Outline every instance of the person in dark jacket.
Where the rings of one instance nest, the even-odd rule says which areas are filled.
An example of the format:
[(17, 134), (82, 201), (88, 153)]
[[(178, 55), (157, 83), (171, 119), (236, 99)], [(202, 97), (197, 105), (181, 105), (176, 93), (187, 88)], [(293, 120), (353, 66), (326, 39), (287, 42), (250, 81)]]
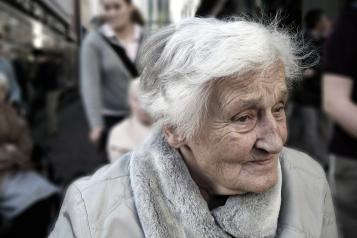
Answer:
[(357, 237), (357, 136), (357, 43), (357, 1), (348, 1), (347, 6), (343, 9), (335, 28), (326, 46), (326, 61), (324, 65), (323, 88), (323, 101), (324, 109), (334, 122), (334, 130), (329, 147), (331, 166), (330, 174), (333, 194), (335, 199), (337, 215), (344, 238), (352, 238)]
[(325, 13), (322, 9), (314, 9), (307, 12), (305, 18), (304, 43), (308, 46), (306, 51), (311, 52), (310, 56), (303, 60), (303, 64), (308, 67), (303, 72), (303, 77), (301, 81), (297, 82), (292, 92), (291, 101), (291, 112), (289, 118), (289, 125), (290, 131), (288, 144), (293, 147), (301, 149), (315, 158), (326, 170), (328, 166), (328, 141), (330, 137), (331, 124), (328, 118), (321, 108), (321, 76), (322, 74), (321, 65), (323, 58), (323, 48), (325, 40), (330, 33), (331, 25), (330, 21)]
[(36, 69), (34, 77), (34, 85), (37, 90), (37, 94), (40, 96), (45, 96), (45, 108), (46, 112), (47, 132), (50, 135), (57, 133), (58, 129), (58, 120), (57, 109), (60, 95), (59, 78), (59, 66), (56, 61), (55, 56), (50, 56), (49, 53), (42, 50), (34, 50), (34, 54), (36, 58)]

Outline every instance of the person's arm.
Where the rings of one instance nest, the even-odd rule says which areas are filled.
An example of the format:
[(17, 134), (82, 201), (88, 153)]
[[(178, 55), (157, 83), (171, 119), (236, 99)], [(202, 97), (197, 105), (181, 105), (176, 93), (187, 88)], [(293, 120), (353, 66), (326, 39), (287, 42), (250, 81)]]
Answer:
[(9, 78), (9, 86), (10, 90), (9, 95), (9, 99), (11, 103), (16, 103), (21, 104), (22, 100), (21, 95), (21, 90), (18, 84), (17, 78), (12, 64), (9, 60), (8, 62)]
[(91, 129), (90, 136), (90, 140), (96, 144), (99, 140), (101, 135), (104, 127), (104, 125), (101, 113), (102, 106), (100, 70), (99, 51), (96, 47), (94, 42), (90, 39), (86, 38), (82, 45), (81, 52), (80, 63), (81, 61), (81, 75), (80, 79), (81, 83), (80, 85), (82, 98), (87, 116)]
[(30, 155), (28, 154), (24, 151), (19, 148), (19, 146), (13, 143), (6, 143), (2, 145), (0, 145), (0, 169), (5, 169), (13, 167), (22, 167), (27, 168), (30, 161)]
[(88, 214), (86, 208), (82, 195), (78, 188), (73, 184), (68, 188), (59, 214), (59, 215), (53, 230), (49, 236), (49, 238), (78, 238), (93, 237), (91, 230), (89, 226)]
[(20, 153), (19, 152), (14, 144), (7, 143), (3, 143), (5, 144), (0, 145), (0, 171), (5, 171), (9, 169), (14, 167), (16, 164), (16, 159), (13, 158), (21, 158), (23, 155)]
[(325, 74), (323, 78), (323, 106), (326, 113), (338, 124), (343, 128), (351, 135), (357, 138), (357, 105), (352, 101), (351, 96), (353, 88), (353, 80), (347, 76), (330, 74)]
[(4, 112), (3, 117), (6, 117), (8, 122), (10, 122), (5, 125), (11, 129), (12, 133), (11, 137), (12, 139), (8, 141), (4, 141), (0, 146), (0, 158), (1, 168), (9, 168), (15, 166), (19, 168), (26, 168), (30, 166), (31, 162), (31, 154), (33, 145), (28, 128), (25, 121), (20, 117), (18, 115), (13, 108), (9, 106)]

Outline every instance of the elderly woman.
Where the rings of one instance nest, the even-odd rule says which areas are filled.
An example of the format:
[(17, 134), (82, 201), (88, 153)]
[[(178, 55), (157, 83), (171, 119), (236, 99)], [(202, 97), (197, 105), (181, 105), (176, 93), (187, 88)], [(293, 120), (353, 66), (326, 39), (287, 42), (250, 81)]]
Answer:
[(156, 128), (150, 138), (141, 147), (126, 155), (110, 166), (104, 167), (91, 177), (84, 178), (76, 182), (69, 188), (56, 225), (50, 237), (257, 237), (337, 237), (334, 212), (329, 189), (324, 173), (320, 166), (305, 154), (283, 147), (287, 136), (285, 112), (289, 84), (298, 74), (297, 49), (289, 35), (276, 29), (275, 25), (267, 26), (243, 20), (227, 22), (210, 19), (193, 18), (165, 28), (153, 35), (143, 47), (141, 61), (143, 72), (141, 78), (142, 99), (156, 122)]

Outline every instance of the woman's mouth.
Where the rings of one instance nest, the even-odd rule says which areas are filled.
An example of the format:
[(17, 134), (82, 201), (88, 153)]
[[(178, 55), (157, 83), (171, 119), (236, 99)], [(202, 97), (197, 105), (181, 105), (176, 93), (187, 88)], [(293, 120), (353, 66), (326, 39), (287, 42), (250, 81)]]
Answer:
[(275, 154), (274, 154), (261, 158), (255, 158), (252, 160), (247, 163), (258, 165), (267, 165), (273, 162), (277, 155)]

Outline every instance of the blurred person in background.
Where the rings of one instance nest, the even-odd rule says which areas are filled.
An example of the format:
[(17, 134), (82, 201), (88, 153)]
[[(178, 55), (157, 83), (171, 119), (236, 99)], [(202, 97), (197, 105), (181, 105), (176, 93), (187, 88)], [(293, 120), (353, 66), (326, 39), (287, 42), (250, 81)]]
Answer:
[(80, 179), (69, 187), (56, 224), (50, 238), (121, 237), (125, 238), (214, 237), (220, 238), (237, 237), (288, 237), (337, 238), (337, 232), (333, 204), (325, 174), (320, 165), (306, 154), (283, 147), (287, 137), (285, 108), (288, 98), (288, 87), (300, 73), (298, 47), (292, 36), (278, 29), (276, 21), (268, 26), (242, 19), (228, 22), (212, 19), (189, 18), (163, 28), (151, 36), (143, 45), (140, 65), (143, 70), (140, 79), (140, 96), (145, 108), (155, 120), (155, 127), (148, 140), (132, 152), (123, 156), (115, 162), (98, 170), (93, 176)]
[(18, 47), (14, 47), (13, 50), (12, 55), (13, 53), (12, 61), (14, 69), (21, 91), (22, 98), (27, 107), (27, 103), (29, 102), (29, 94), (28, 90), (30, 78), (29, 71), (30, 71), (29, 66), (28, 60), (25, 58), (29, 55), (28, 54), (23, 48)]
[(322, 96), (321, 91), (322, 72), (321, 65), (323, 58), (322, 50), (326, 39), (330, 33), (331, 29), (331, 23), (325, 13), (321, 8), (308, 11), (304, 19), (305, 26), (304, 35), (304, 42), (308, 45), (307, 50), (312, 55), (303, 61), (303, 65), (314, 65), (303, 71), (303, 76), (302, 81), (298, 82), (292, 93), (291, 99), (292, 103), (292, 111), (289, 117), (289, 127), (290, 131), (288, 144), (293, 147), (299, 148), (312, 156), (327, 170), (328, 164), (328, 143), (330, 136), (331, 127), (329, 119), (322, 110), (321, 101)]
[(50, 54), (40, 49), (36, 49), (33, 51), (34, 57), (35, 55), (36, 69), (34, 75), (33, 83), (37, 91), (37, 97), (45, 96), (46, 121), (47, 125), (47, 132), (50, 136), (58, 132), (58, 119), (57, 110), (60, 93), (59, 84), (59, 75), (60, 73), (59, 66), (56, 61), (55, 56), (50, 56)]
[(9, 86), (8, 91), (9, 102), (15, 106), (18, 110), (21, 106), (22, 102), (22, 94), (17, 80), (15, 71), (10, 59), (6, 56), (6, 50), (4, 46), (4, 42), (1, 41), (1, 38), (0, 41), (0, 72), (2, 72), (5, 78), (6, 77), (7, 78)]
[(104, 15), (106, 22), (97, 30), (90, 32), (85, 38), (81, 50), (81, 92), (87, 117), (91, 128), (89, 137), (92, 142), (98, 146), (99, 151), (105, 151), (108, 133), (111, 127), (126, 117), (130, 114), (129, 106), (127, 101), (129, 85), (132, 79), (138, 76), (138, 72), (136, 68), (136, 63), (137, 53), (140, 46), (145, 37), (145, 33), (142, 27), (136, 22), (137, 18), (132, 16), (135, 11), (135, 8), (130, 0), (100, 0), (101, 4), (104, 10)]
[(89, 26), (89, 30), (92, 31), (97, 30), (101, 27), (106, 23), (106, 20), (104, 16), (100, 15), (98, 16), (94, 16), (96, 17), (91, 18)]
[(113, 162), (126, 153), (133, 150), (145, 140), (149, 134), (152, 128), (152, 119), (149, 114), (149, 113), (144, 110), (142, 104), (139, 99), (140, 94), (139, 85), (139, 79), (135, 79), (131, 84), (129, 90), (129, 102), (131, 113), (130, 117), (126, 119), (114, 126), (110, 132), (107, 148), (110, 162)]
[(41, 238), (46, 236), (51, 220), (51, 216), (54, 211), (52, 209), (57, 198), (58, 189), (33, 170), (33, 164), (31, 160), (32, 142), (26, 122), (21, 118), (9, 103), (7, 99), (9, 86), (8, 81), (4, 74), (0, 73), (0, 237), (5, 238), (17, 238), (29, 236)]
[(332, 191), (335, 198), (335, 202), (337, 210), (337, 216), (344, 238), (348, 238), (357, 237), (357, 26), (357, 1), (349, 1), (339, 17), (336, 27), (327, 43), (326, 52), (326, 61), (324, 67), (325, 73), (323, 77), (323, 105), (326, 112), (332, 119), (335, 123), (334, 130), (330, 146), (331, 171), (330, 169)]

